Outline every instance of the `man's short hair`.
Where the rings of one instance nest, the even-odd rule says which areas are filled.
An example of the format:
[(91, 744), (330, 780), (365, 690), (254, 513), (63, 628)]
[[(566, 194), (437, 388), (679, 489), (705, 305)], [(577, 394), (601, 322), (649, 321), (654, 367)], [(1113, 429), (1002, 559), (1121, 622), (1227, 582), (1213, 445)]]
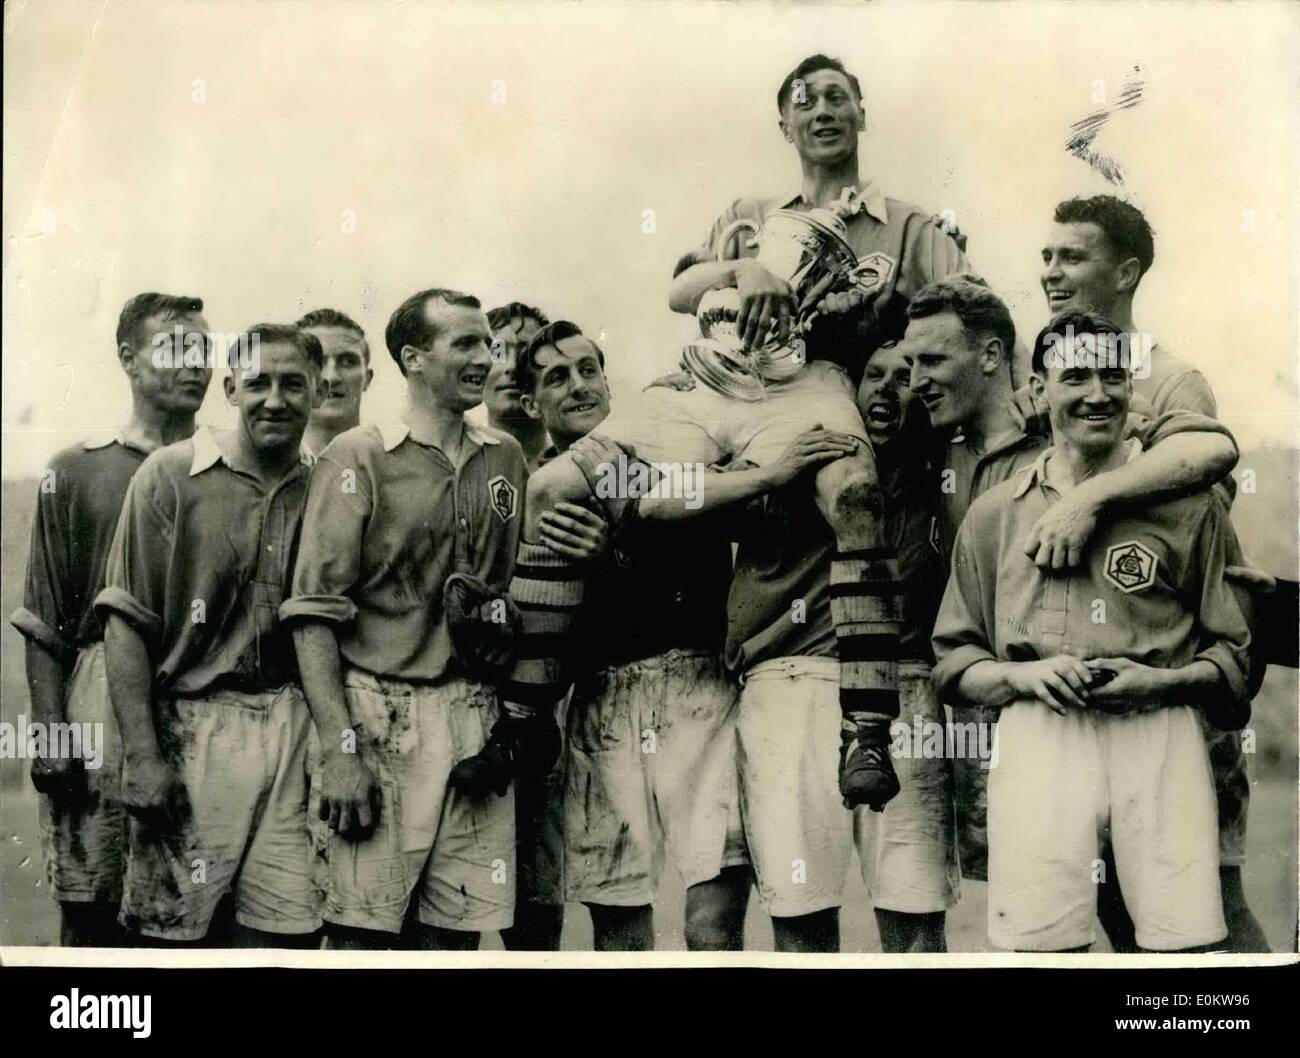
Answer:
[(529, 319), (534, 320), (539, 327), (544, 327), (550, 323), (549, 319), (540, 309), (518, 301), (512, 301), (505, 305), (496, 307), (488, 311), (487, 317), (490, 328), (494, 331), (509, 326), (516, 320), (523, 321)]
[(436, 299), (445, 305), (455, 305), (478, 309), (482, 306), (476, 297), (446, 288), (429, 288), (407, 298), (391, 315), (385, 330), (385, 341), (389, 352), (404, 377), (407, 373), (401, 359), (401, 350), (408, 345), (420, 348), (428, 348), (437, 337), (437, 328), (428, 318), (425, 308), (428, 301)]
[(795, 80), (805, 80), (810, 74), (819, 70), (828, 69), (838, 72), (846, 78), (859, 102), (863, 101), (861, 87), (856, 77), (848, 71), (840, 60), (818, 53), (804, 59), (791, 71), (781, 83), (777, 96), (778, 112), (782, 112), (792, 93)]
[(1093, 223), (1101, 229), (1118, 261), (1136, 258), (1140, 267), (1139, 280), (1150, 268), (1154, 259), (1154, 233), (1141, 210), (1130, 203), (1111, 195), (1098, 195), (1086, 198), (1077, 197), (1063, 201), (1056, 206), (1054, 220), (1058, 223)]
[(577, 325), (569, 321), (558, 320), (547, 324), (536, 334), (519, 356), (514, 372), (515, 382), (521, 393), (533, 394), (539, 377), (536, 357), (543, 347), (556, 345), (559, 341), (573, 337), (582, 337), (595, 348), (599, 364), (603, 371), (605, 364), (604, 352), (596, 342), (584, 334)]
[(1037, 335), (1032, 353), (1031, 370), (1040, 376), (1046, 374), (1045, 355), (1049, 349), (1056, 349), (1067, 336), (1085, 335), (1118, 337), (1121, 333), (1118, 327), (1102, 314), (1090, 310), (1068, 309), (1053, 317)]
[(974, 341), (990, 336), (997, 338), (1001, 341), (1004, 357), (1009, 364), (1014, 351), (1016, 333), (1014, 323), (1006, 305), (987, 285), (982, 278), (968, 273), (961, 273), (943, 278), (926, 286), (913, 297), (908, 305), (907, 314), (910, 319), (923, 318), (950, 312), (957, 316), (968, 339)]
[(116, 331), (116, 341), (119, 347), (124, 344), (135, 347), (145, 338), (140, 329), (146, 319), (157, 316), (164, 320), (202, 312), (204, 303), (201, 298), (189, 296), (176, 296), (153, 292), (137, 294), (126, 302), (121, 311)]
[(255, 335), (259, 345), (278, 343), (292, 344), (302, 352), (318, 372), (323, 368), (323, 350), (318, 338), (292, 324), (260, 323), (254, 325), (239, 335), (233, 348), (237, 349), (250, 348)]
[(361, 338), (364, 358), (369, 361), (369, 349), (363, 328), (354, 320), (346, 314), (333, 308), (325, 307), (308, 312), (297, 321), (296, 326), (304, 330), (311, 327), (332, 327), (354, 331)]

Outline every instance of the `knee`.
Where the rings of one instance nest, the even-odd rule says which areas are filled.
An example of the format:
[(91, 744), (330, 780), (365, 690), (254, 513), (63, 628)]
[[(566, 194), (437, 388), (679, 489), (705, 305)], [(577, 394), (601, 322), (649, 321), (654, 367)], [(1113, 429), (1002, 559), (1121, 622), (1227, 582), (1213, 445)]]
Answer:
[(826, 507), (828, 521), (838, 537), (847, 534), (878, 532), (885, 513), (885, 498), (874, 469), (869, 465), (858, 465), (829, 483)]
[(685, 939), (689, 951), (719, 951), (740, 950), (741, 946), (743, 923), (743, 906), (723, 892), (712, 892), (705, 894), (688, 893), (685, 917)]

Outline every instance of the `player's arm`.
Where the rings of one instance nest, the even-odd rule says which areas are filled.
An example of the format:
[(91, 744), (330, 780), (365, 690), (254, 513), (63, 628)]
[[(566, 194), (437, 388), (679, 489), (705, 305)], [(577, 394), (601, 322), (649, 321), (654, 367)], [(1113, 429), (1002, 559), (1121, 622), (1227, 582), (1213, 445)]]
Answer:
[[(808, 471), (815, 471), (828, 462), (857, 453), (863, 445), (854, 435), (824, 429), (818, 424), (797, 437), (777, 461), (765, 467), (711, 472), (696, 467), (683, 468), (683, 496), (643, 496), (638, 502), (638, 516), (645, 521), (674, 521), (710, 515), (747, 502), (774, 489), (788, 484)], [(598, 434), (591, 434), (575, 443), (569, 450), (576, 464), (594, 488), (601, 476), (601, 465), (614, 465), (623, 451), (617, 444)]]
[(1210, 487), (1231, 471), (1239, 456), (1232, 435), (1217, 422), (1191, 413), (1177, 412), (1165, 415), (1138, 430), (1145, 449), (1139, 457), (1119, 467), (1084, 481), (1051, 506), (1032, 528), (1025, 542), (1024, 552), (1042, 568), (1067, 569), (1078, 565), (1101, 517), (1109, 511), (1146, 506)]
[(343, 838), (358, 841), (369, 834), (377, 821), (379, 806), (379, 789), (373, 775), (360, 759), (357, 743), (358, 734), (352, 727), (343, 687), (342, 662), (334, 629), (327, 622), (301, 621), (292, 629), (303, 691), (319, 736), (322, 756), (322, 795), (319, 817)]
[(318, 734), (322, 755), (322, 795), (320, 814), (345, 839), (360, 840), (370, 833), (378, 817), (379, 791), (373, 775), (361, 759), (344, 692), (342, 665), (336, 629), (356, 618), (356, 606), (348, 594), (360, 577), (364, 531), (372, 509), (373, 483), (361, 467), (321, 457), (313, 468), (305, 505), (291, 595), (280, 607), (280, 619), (291, 627), (303, 691)]
[(105, 626), (105, 666), (110, 699), (123, 741), (124, 764), (120, 797), (125, 808), (145, 820), (160, 823), (174, 822), (183, 815), (184, 788), (175, 772), (162, 757), (154, 724), (154, 673), (149, 645), (161, 639), (166, 601), (167, 566), (164, 557), (170, 550), (176, 533), (176, 503), (152, 456), (141, 466), (128, 489), (108, 558), (105, 587), (95, 601), (95, 609)]
[[(65, 515), (62, 491), (58, 487), (58, 473), (55, 467), (55, 489), (38, 489), (29, 553), (23, 606), (13, 615), (12, 623), (24, 637), (26, 678), (33, 721), (47, 725), (66, 721), (66, 696), (71, 667), (75, 658), (75, 646), (66, 632), (72, 627), (63, 600), (70, 597), (70, 572), (67, 552), (71, 539)], [(31, 780), (38, 791), (68, 802), (79, 800), (84, 792), (84, 772), (75, 761), (53, 756), (40, 756), (31, 761)]]

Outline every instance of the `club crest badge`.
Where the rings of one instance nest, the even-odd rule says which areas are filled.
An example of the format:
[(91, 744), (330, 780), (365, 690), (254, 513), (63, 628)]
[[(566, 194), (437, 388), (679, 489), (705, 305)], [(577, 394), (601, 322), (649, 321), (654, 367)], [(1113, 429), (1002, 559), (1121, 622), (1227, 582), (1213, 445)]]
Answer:
[(877, 252), (864, 256), (851, 271), (851, 277), (855, 286), (865, 292), (873, 292), (886, 286), (893, 277), (897, 264), (891, 256)]
[(518, 506), (518, 489), (504, 475), (496, 475), (487, 484), (488, 494), (492, 508), (505, 524), (516, 515)]
[(1125, 593), (1131, 593), (1145, 589), (1154, 583), (1158, 557), (1146, 547), (1137, 541), (1128, 541), (1110, 547), (1106, 553), (1104, 575), (1108, 581)]

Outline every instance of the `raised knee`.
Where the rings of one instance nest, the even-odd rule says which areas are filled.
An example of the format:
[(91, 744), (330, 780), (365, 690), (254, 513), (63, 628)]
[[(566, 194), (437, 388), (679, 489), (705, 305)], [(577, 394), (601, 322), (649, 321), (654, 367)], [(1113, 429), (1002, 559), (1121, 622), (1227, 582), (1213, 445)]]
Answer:
[(837, 534), (871, 531), (878, 527), (884, 516), (885, 508), (885, 498), (873, 468), (861, 467), (831, 483), (827, 506), (828, 521)]

